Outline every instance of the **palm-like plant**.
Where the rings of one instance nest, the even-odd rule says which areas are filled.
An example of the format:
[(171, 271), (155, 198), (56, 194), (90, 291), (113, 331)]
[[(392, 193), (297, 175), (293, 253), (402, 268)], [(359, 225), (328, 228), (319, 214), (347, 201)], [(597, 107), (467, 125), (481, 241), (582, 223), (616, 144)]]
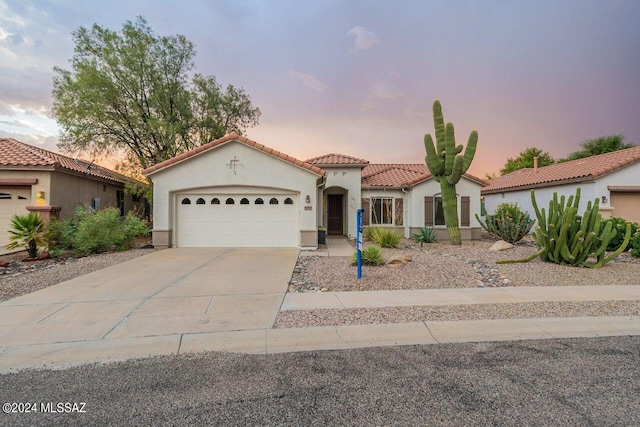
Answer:
[(16, 215), (12, 218), (11, 225), (11, 229), (8, 231), (10, 235), (10, 242), (6, 246), (7, 249), (13, 249), (21, 247), (25, 247), (28, 253), (29, 257), (34, 258), (37, 256), (38, 246), (44, 244), (44, 236), (46, 229), (46, 223), (37, 213), (31, 212), (26, 215)]

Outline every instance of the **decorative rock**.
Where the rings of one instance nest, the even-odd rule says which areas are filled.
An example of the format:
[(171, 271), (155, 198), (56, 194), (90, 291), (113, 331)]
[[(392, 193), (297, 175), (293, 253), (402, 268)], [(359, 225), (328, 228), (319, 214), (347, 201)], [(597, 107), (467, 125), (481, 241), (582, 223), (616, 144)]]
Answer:
[(509, 249), (513, 247), (513, 245), (503, 240), (500, 240), (493, 244), (489, 249), (489, 250), (494, 251), (501, 251)]
[(391, 268), (400, 268), (404, 267), (407, 263), (412, 262), (412, 257), (409, 255), (399, 255), (401, 256), (397, 256), (393, 257), (386, 261), (386, 265)]

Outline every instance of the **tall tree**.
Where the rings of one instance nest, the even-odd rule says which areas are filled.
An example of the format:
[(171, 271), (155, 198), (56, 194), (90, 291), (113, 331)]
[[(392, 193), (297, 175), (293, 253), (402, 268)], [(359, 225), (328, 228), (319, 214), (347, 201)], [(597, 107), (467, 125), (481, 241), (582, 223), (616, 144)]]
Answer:
[(623, 134), (616, 134), (584, 140), (579, 145), (583, 148), (578, 151), (570, 153), (566, 158), (557, 161), (560, 162), (569, 161), (606, 153), (634, 147), (635, 145), (631, 143), (627, 144), (624, 142), (626, 138)]
[(529, 147), (519, 153), (518, 157), (508, 159), (503, 169), (499, 170), (502, 176), (520, 169), (529, 168), (534, 168), (534, 158), (538, 156), (538, 166), (540, 167), (549, 165), (555, 162), (553, 158), (548, 152), (544, 152), (540, 149), (535, 147)]
[(137, 167), (145, 168), (203, 144), (232, 131), (242, 133), (246, 128), (256, 125), (261, 114), (259, 109), (254, 107), (244, 90), (230, 85), (224, 91), (213, 76), (189, 75), (194, 68), (195, 46), (182, 35), (156, 36), (143, 17), (138, 17), (135, 22), (126, 21), (119, 33), (95, 24), (90, 28), (81, 27), (73, 33), (75, 48), (70, 71), (55, 66), (52, 92), (54, 100), (53, 113), (61, 127), (60, 148), (68, 150), (92, 150), (106, 155), (124, 150), (129, 162), (137, 163)]

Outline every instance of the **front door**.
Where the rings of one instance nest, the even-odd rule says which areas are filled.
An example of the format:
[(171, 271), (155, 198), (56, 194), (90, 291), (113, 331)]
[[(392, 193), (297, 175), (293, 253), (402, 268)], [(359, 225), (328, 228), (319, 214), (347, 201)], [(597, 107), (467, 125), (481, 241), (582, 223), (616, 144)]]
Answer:
[(339, 194), (338, 195), (330, 194), (328, 197), (328, 225), (327, 230), (329, 235), (343, 235), (343, 195)]

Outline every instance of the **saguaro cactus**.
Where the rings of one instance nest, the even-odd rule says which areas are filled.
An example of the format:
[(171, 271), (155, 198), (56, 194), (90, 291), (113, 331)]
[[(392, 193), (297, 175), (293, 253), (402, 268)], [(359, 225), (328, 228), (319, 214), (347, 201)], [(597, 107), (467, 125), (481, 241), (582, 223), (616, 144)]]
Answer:
[(463, 145), (455, 145), (454, 127), (452, 123), (444, 123), (441, 105), (437, 99), (433, 101), (433, 112), (436, 143), (434, 144), (432, 137), (427, 133), (424, 138), (426, 154), (425, 161), (434, 179), (440, 183), (445, 220), (450, 242), (457, 245), (461, 244), (457, 206), (457, 200), (456, 185), (462, 176), (468, 169), (475, 154), (478, 137), (477, 131), (473, 130), (470, 135), (464, 154), (460, 154), (463, 150)]

